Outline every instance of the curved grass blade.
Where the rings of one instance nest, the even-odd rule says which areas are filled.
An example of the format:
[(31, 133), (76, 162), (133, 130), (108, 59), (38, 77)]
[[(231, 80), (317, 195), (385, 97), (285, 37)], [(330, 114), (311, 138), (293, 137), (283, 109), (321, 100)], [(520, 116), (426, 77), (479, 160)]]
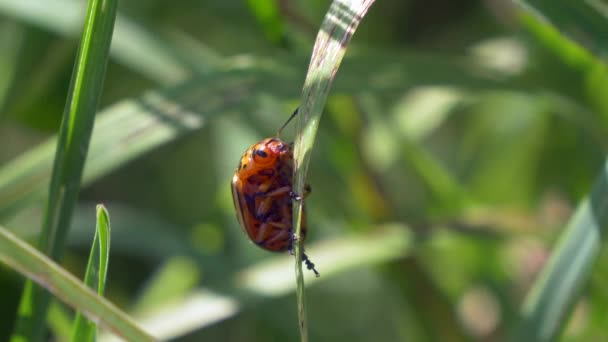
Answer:
[(154, 339), (136, 325), (131, 318), (107, 300), (99, 296), (76, 278), (57, 264), (31, 246), (16, 237), (5, 228), (0, 225), (0, 260), (19, 272), (47, 289), (64, 302), (83, 313), (91, 320), (119, 335), (129, 341), (153, 341)]
[[(297, 119), (297, 134), (294, 153), (295, 167), (294, 171), (295, 189), (296, 193), (303, 194), (306, 176), (311, 153), (322, 112), (330, 89), (343, 57), (347, 46), (361, 20), (375, 0), (345, 0), (339, 1), (335, 0), (332, 4), (326, 15), (316, 39), (313, 50), (301, 97), (300, 114)], [(295, 243), (295, 268), (297, 288), (296, 292), (301, 340), (308, 341), (304, 286), (302, 270), (303, 246), (300, 238), (303, 209), (303, 201), (297, 201), (293, 207)]]
[[(117, 0), (90, 0), (88, 7), (81, 41), (60, 131), (42, 229), (39, 240), (39, 248), (53, 259), (57, 260), (61, 257), (73, 209), (75, 205), (80, 187), (81, 178), (98, 103), (102, 88), (113, 30), (117, 6)], [(28, 341), (41, 341), (44, 335), (44, 325), (50, 297), (45, 290), (28, 281), (26, 283), (19, 310), (19, 315), (13, 340), (24, 338)]]
[[(84, 279), (85, 285), (94, 289), (100, 297), (103, 297), (108, 267), (110, 240), (110, 225), (108, 212), (103, 205), (97, 205), (97, 215), (96, 229)], [(71, 341), (76, 342), (96, 341), (97, 329), (95, 322), (88, 320), (81, 311), (78, 311), (75, 317)]]
[(582, 202), (568, 224), (549, 260), (526, 298), (522, 311), (522, 320), (518, 329), (515, 340), (524, 341), (552, 341), (556, 339), (574, 305), (580, 294), (582, 288), (588, 280), (591, 274), (592, 267), (599, 254), (608, 224), (608, 162), (595, 184), (590, 197)]

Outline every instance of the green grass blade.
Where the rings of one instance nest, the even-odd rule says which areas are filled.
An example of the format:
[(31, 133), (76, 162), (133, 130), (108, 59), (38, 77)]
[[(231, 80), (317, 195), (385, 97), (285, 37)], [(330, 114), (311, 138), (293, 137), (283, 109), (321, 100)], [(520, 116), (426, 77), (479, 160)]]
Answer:
[(606, 28), (608, 25), (608, 5), (600, 0), (584, 0), (580, 1), (558, 0), (521, 0), (516, 1), (521, 4), (523, 8), (535, 15), (549, 21), (559, 29), (571, 34), (570, 38), (583, 38), (582, 41), (589, 48), (603, 56), (608, 50), (608, 35), (606, 35)]
[(138, 327), (131, 318), (107, 300), (101, 297), (64, 269), (31, 246), (16, 237), (5, 228), (0, 225), (0, 260), (23, 275), (43, 286), (57, 297), (67, 304), (84, 313), (87, 317), (129, 341), (153, 341), (154, 339)]
[[(71, 215), (76, 202), (96, 111), (103, 84), (118, 1), (91, 0), (88, 7), (80, 46), (59, 136), (42, 230), (39, 241), (39, 248), (53, 259), (59, 259), (63, 252), (65, 239), (68, 231)], [(29, 341), (39, 341), (44, 337), (44, 324), (50, 298), (49, 293), (27, 281), (19, 310), (19, 316), (13, 337), (14, 341), (24, 338)]]
[[(522, 25), (537, 43), (537, 49), (545, 53), (540, 62), (547, 65), (543, 75), (535, 75), (543, 80), (539, 86), (575, 100), (599, 114), (602, 120), (602, 127), (608, 127), (608, 100), (603, 91), (608, 85), (608, 67), (603, 60), (597, 58), (588, 50), (584, 48), (579, 44), (567, 38), (555, 27), (544, 22), (531, 15), (524, 14), (520, 18)], [(556, 78), (546, 77), (547, 70), (553, 70), (567, 76), (568, 82), (561, 82)]]
[[(322, 112), (330, 89), (344, 55), (346, 48), (359, 24), (375, 0), (353, 0), (351, 1), (334, 1), (326, 15), (314, 45), (312, 54), (301, 97), (300, 111), (297, 121), (297, 129), (298, 134), (295, 140), (294, 158), (295, 162), (294, 187), (297, 194), (304, 194), (305, 181), (312, 149)], [(308, 341), (304, 285), (302, 266), (303, 249), (301, 237), (301, 223), (303, 211), (303, 201), (297, 201), (293, 208), (295, 242), (295, 267), (297, 288), (296, 292), (301, 340)]]
[(606, 233), (604, 228), (608, 225), (608, 163), (596, 183), (590, 197), (582, 202), (568, 224), (550, 258), (526, 299), (523, 307), (522, 320), (516, 335), (516, 340), (525, 341), (554, 341), (561, 331), (567, 318), (580, 294), (582, 288), (587, 282), (591, 274), (592, 267), (598, 256), (602, 245), (602, 238)]
[[(84, 283), (89, 287), (94, 289), (99, 296), (103, 296), (104, 292), (108, 266), (110, 242), (110, 225), (108, 212), (103, 205), (97, 205), (97, 218), (96, 229), (90, 254), (85, 274)], [(96, 341), (96, 336), (97, 328), (95, 323), (87, 319), (82, 312), (78, 311), (74, 321), (73, 332), (71, 340), (77, 342)]]

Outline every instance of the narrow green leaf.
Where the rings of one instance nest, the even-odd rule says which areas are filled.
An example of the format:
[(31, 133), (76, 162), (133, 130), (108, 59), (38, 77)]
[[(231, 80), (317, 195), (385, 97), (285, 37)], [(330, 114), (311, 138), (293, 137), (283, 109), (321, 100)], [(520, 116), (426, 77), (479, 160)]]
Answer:
[[(545, 66), (540, 70), (543, 74), (533, 75), (539, 78), (541, 87), (557, 92), (575, 100), (590, 108), (599, 115), (602, 120), (603, 127), (608, 127), (608, 100), (603, 91), (608, 85), (608, 65), (579, 44), (565, 37), (554, 27), (542, 21), (531, 15), (524, 15), (520, 17), (522, 25), (535, 40), (539, 49), (547, 55), (538, 62)], [(568, 79), (568, 82), (563, 82), (564, 77)]]
[[(91, 250), (86, 269), (84, 281), (85, 285), (97, 291), (97, 294), (102, 297), (104, 292), (108, 266), (110, 242), (110, 231), (109, 216), (107, 211), (103, 205), (97, 205), (97, 215), (96, 229)], [(97, 329), (95, 322), (88, 320), (81, 311), (78, 311), (75, 317), (71, 341), (77, 342), (96, 341)]]
[(514, 340), (521, 341), (554, 341), (561, 331), (567, 318), (580, 295), (582, 288), (588, 281), (592, 271), (592, 267), (598, 256), (606, 233), (605, 229), (608, 225), (608, 162), (595, 184), (590, 197), (582, 202), (568, 224), (550, 258), (528, 295), (523, 306), (522, 320)]
[[(53, 259), (58, 260), (62, 255), (73, 209), (75, 205), (80, 187), (82, 172), (104, 79), (116, 13), (117, 0), (91, 0), (88, 7), (80, 46), (65, 110), (56, 151), (50, 188), (45, 211), (43, 226), (39, 241), (39, 248)], [(19, 310), (19, 316), (13, 337), (14, 341), (24, 338), (29, 341), (39, 341), (43, 339), (45, 330), (45, 319), (50, 297), (47, 292), (27, 281)]]
[[(330, 89), (348, 45), (361, 20), (375, 0), (351, 0), (349, 1), (334, 1), (326, 15), (316, 39), (313, 50), (301, 97), (300, 112), (297, 120), (294, 156), (295, 164), (294, 175), (295, 191), (299, 194), (304, 194), (305, 181), (313, 145), (323, 109)], [(295, 242), (295, 270), (297, 287), (296, 291), (301, 341), (306, 342), (308, 338), (304, 288), (304, 282), (301, 265), (303, 257), (303, 249), (301, 235), (301, 223), (303, 212), (303, 201), (297, 201), (293, 208)]]
[(47, 257), (25, 242), (16, 237), (5, 228), (0, 225), (0, 260), (17, 271), (45, 288), (68, 305), (84, 313), (88, 318), (129, 341), (153, 341), (154, 339), (136, 325), (130, 317), (104, 298), (99, 296), (71, 274)]
[(606, 35), (606, 28), (608, 25), (608, 5), (600, 0), (583, 0), (579, 1), (561, 0), (518, 0), (517, 2), (526, 10), (535, 15), (550, 22), (557, 27), (560, 31), (565, 32), (574, 40), (578, 40), (592, 50), (597, 52), (601, 55), (605, 55), (608, 50), (608, 35)]

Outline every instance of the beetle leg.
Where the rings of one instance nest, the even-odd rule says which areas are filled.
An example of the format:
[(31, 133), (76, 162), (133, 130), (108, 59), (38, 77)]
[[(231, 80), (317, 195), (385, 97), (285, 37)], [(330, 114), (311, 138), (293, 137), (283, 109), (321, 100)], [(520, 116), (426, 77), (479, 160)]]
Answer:
[(260, 218), (264, 216), (271, 209), (272, 205), (272, 198), (263, 198), (257, 207), (256, 214), (256, 218)]
[(263, 239), (266, 234), (267, 229), (269, 225), (268, 223), (262, 223), (255, 238), (255, 242), (259, 244), (263, 242)]
[[(264, 240), (264, 244), (270, 244), (283, 239), (288, 236), (289, 232), (286, 230), (282, 230), (282, 231), (276, 234), (275, 235), (272, 239), (265, 241)], [(272, 225), (272, 223), (268, 223), (271, 225)]]
[(268, 222), (267, 224), (271, 226), (279, 228), (284, 230), (287, 231), (288, 226), (284, 223), (278, 222)]
[(319, 277), (320, 275), (315, 268), (314, 262), (313, 264), (305, 253), (303, 253), (303, 257), (302, 260), (305, 264), (308, 270), (312, 270), (315, 273), (316, 277)]
[(300, 201), (304, 198), (296, 193), (296, 192), (291, 191), (290, 190), (289, 195), (293, 200), (298, 201)]
[(312, 190), (310, 185), (309, 184), (305, 184), (304, 189), (304, 194), (305, 195), (301, 196), (295, 192), (291, 191), (289, 193), (290, 197), (294, 200), (296, 201), (300, 201), (308, 197)]
[(270, 192), (263, 194), (262, 195), (266, 197), (271, 197), (284, 194), (290, 192), (290, 189), (292, 189), (288, 186), (285, 186), (278, 188)]
[[(302, 253), (302, 262), (304, 262), (308, 270), (310, 270), (314, 272), (316, 277), (320, 277), (320, 275), (316, 269), (314, 263), (312, 262), (311, 261), (305, 253)], [(294, 255), (294, 253), (293, 244), (289, 247), (288, 251), (290, 255)]]
[(271, 185), (272, 185), (272, 181), (270, 180), (267, 181), (259, 185), (259, 192), (263, 193), (267, 192)]

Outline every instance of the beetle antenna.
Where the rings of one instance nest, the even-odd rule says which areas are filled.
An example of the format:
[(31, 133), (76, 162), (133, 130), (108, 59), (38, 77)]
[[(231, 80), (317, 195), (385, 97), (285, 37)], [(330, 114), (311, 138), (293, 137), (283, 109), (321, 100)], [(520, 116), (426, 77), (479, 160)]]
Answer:
[(297, 115), (299, 111), (299, 107), (295, 109), (295, 110), (283, 125), (278, 131), (277, 133), (277, 137), (279, 137), (282, 131), (293, 118)]
[(303, 253), (303, 263), (304, 261), (308, 270), (312, 270), (315, 273), (316, 277), (320, 277), (320, 275), (315, 268), (314, 262), (313, 264), (305, 253)]

